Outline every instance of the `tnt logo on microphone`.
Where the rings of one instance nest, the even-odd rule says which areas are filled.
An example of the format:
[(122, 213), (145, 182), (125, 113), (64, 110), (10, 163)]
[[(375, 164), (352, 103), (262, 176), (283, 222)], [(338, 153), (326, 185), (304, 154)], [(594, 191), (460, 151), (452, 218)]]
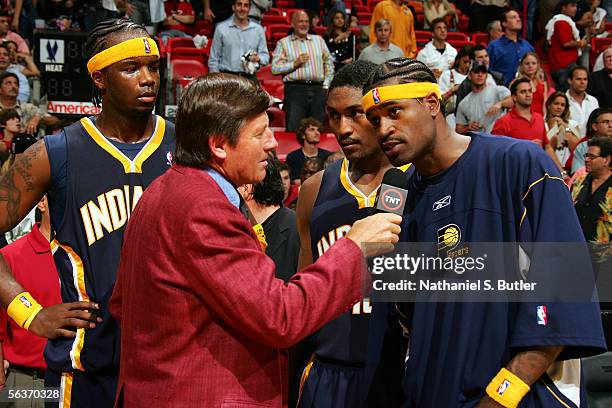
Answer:
[(391, 186), (383, 184), (381, 187), (381, 190), (378, 202), (377, 209), (386, 212), (394, 213), (402, 216), (405, 201), (406, 201), (407, 192), (401, 189), (395, 188)]

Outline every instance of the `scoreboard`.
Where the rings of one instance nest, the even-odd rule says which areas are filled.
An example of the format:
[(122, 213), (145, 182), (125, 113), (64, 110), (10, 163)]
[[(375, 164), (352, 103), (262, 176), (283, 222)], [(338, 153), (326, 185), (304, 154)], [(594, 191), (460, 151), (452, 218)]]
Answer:
[(90, 115), (99, 113), (100, 109), (91, 104), (91, 93), (93, 85), (87, 72), (85, 59), (83, 55), (84, 46), (87, 39), (87, 33), (51, 30), (36, 30), (34, 34), (34, 58), (41, 72), (41, 93), (47, 95), (48, 103), (48, 112), (52, 114), (83, 115)]

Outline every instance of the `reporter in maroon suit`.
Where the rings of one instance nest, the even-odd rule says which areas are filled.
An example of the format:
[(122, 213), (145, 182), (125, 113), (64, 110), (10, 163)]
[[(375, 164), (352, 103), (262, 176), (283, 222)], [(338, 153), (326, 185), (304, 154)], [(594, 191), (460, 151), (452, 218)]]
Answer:
[(346, 238), (341, 239), (314, 264), (298, 273), (287, 284), (274, 277), (274, 262), (263, 253), (250, 224), (240, 211), (240, 199), (235, 187), (261, 181), (265, 176), (267, 153), (278, 146), (269, 128), (266, 112), (270, 99), (263, 90), (246, 79), (224, 74), (213, 74), (197, 80), (186, 89), (179, 105), (176, 128), (177, 138), (176, 164), (149, 186), (132, 215), (126, 234), (117, 281), (110, 306), (113, 316), (122, 324), (121, 363), (117, 405), (128, 407), (283, 407), (287, 405), (286, 349), (348, 309), (362, 297), (364, 256), (358, 242), (396, 243), (401, 217), (390, 214), (379, 214), (356, 222)]

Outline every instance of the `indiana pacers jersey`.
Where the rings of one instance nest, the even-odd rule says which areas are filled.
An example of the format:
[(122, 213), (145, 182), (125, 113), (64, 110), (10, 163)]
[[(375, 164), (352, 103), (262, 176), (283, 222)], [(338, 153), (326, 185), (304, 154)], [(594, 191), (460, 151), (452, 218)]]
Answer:
[[(326, 169), (323, 175), (319, 192), (313, 207), (310, 226), (311, 242), (313, 261), (323, 254), (338, 240), (346, 235), (354, 222), (373, 214), (377, 191), (376, 189), (368, 196), (362, 193), (352, 182), (349, 177), (349, 161), (345, 159), (334, 163)], [(369, 317), (371, 313), (371, 307), (369, 299), (365, 298), (362, 302), (355, 304), (353, 308), (336, 319), (324, 326), (311, 340), (315, 346), (315, 354), (320, 357), (349, 364), (354, 363), (361, 365), (364, 361), (367, 342)], [(401, 169), (406, 171), (407, 167)]]
[(85, 301), (97, 302), (100, 307), (99, 315), (105, 320), (94, 329), (78, 329), (75, 339), (60, 338), (48, 341), (44, 356), (50, 369), (57, 372), (69, 372), (75, 370), (94, 372), (115, 371), (119, 361), (119, 329), (108, 310), (108, 302), (114, 286), (124, 231), (131, 214), (146, 187), (169, 168), (175, 148), (174, 125), (156, 115), (154, 133), (132, 160), (101, 133), (89, 117), (65, 128), (66, 150), (65, 204), (60, 207), (64, 214), (59, 219), (51, 206), (52, 219), (62, 220), (59, 225), (54, 225), (56, 235), (52, 248), (61, 283), (61, 294), (64, 302)]
[[(425, 178), (415, 171), (408, 185), (409, 192), (400, 241), (437, 242), (444, 251), (460, 251), (471, 242), (584, 242), (568, 191), (556, 168), (540, 147), (525, 141), (476, 133), (471, 133), (472, 140), (467, 150), (452, 166), (440, 174)], [(410, 329), (410, 351), (404, 378), (407, 408), (465, 408), (475, 406), (485, 393), (486, 386), (502, 367), (506, 366), (518, 350), (531, 347), (565, 345), (560, 359), (575, 358), (603, 351), (605, 347), (597, 305), (593, 303), (432, 303), (421, 302), (414, 304)], [(524, 407), (575, 407), (580, 403), (581, 384), (565, 384), (563, 393), (555, 385), (555, 376), (551, 373), (535, 383), (520, 405)], [(547, 262), (533, 257), (529, 273), (537, 273), (537, 262)], [(539, 314), (543, 309), (548, 316), (543, 320)], [(585, 268), (585, 280), (591, 278)]]

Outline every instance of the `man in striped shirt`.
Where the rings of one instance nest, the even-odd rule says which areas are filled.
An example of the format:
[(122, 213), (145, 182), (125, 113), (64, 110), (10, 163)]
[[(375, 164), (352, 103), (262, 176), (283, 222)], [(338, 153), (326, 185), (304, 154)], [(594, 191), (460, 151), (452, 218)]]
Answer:
[(325, 107), (326, 91), (332, 79), (334, 71), (332, 57), (322, 37), (308, 33), (309, 29), (309, 21), (307, 13), (301, 10), (294, 13), (292, 17), (293, 34), (288, 35), (279, 41), (273, 54), (271, 70), (274, 75), (283, 75), (285, 90), (284, 109), (286, 113), (286, 130), (291, 131), (296, 131), (299, 121), (306, 117), (313, 117), (322, 122), (325, 116)]

